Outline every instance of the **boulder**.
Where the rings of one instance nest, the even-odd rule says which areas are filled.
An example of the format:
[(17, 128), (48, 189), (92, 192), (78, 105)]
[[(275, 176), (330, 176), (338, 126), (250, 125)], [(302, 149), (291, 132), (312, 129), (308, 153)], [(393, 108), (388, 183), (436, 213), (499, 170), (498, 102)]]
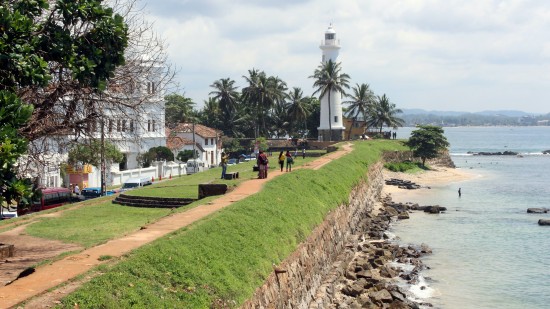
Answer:
[(397, 218), (400, 220), (408, 219), (410, 218), (409, 213), (405, 212), (401, 212), (401, 214), (400, 212)]
[(375, 302), (390, 303), (393, 299), (392, 295), (385, 289), (382, 289), (382, 290), (374, 292), (371, 292), (369, 295)]
[(550, 226), (550, 219), (539, 219), (538, 224), (542, 226)]

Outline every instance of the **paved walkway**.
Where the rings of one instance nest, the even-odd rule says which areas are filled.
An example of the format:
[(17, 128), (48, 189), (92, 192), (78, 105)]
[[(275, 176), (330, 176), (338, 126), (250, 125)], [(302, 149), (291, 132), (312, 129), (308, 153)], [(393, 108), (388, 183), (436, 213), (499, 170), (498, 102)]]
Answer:
[[(267, 179), (254, 179), (242, 182), (239, 186), (232, 191), (204, 205), (198, 206), (187, 211), (170, 215), (150, 224), (145, 228), (123, 237), (109, 241), (107, 243), (90, 248), (47, 265), (37, 267), (34, 273), (26, 277), (21, 278), (6, 286), (0, 287), (0, 308), (10, 308), (28, 299), (39, 295), (88, 271), (92, 268), (103, 263), (99, 258), (103, 256), (119, 257), (133, 250), (151, 242), (171, 232), (175, 231), (209, 215), (235, 202), (243, 199), (260, 191), (265, 182), (284, 173), (278, 170), (270, 171)], [(313, 161), (296, 168), (307, 168), (316, 170), (333, 160), (351, 152), (351, 144), (344, 144), (342, 149), (328, 154)]]

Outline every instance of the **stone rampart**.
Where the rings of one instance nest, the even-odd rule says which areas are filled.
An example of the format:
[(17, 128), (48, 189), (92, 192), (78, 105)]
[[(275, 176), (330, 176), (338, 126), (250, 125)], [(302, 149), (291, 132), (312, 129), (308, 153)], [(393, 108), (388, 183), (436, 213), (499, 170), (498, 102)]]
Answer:
[[(370, 166), (368, 173), (368, 182), (363, 181), (354, 188), (350, 195), (348, 204), (342, 205), (327, 215), (325, 219), (297, 249), (279, 265), (274, 265), (272, 274), (268, 277), (263, 286), (258, 288), (252, 298), (247, 301), (241, 308), (250, 309), (255, 308), (309, 308), (313, 299), (328, 299), (321, 294), (332, 287), (327, 287), (327, 277), (334, 268), (332, 264), (349, 262), (353, 257), (353, 252), (345, 249), (350, 246), (357, 246), (357, 236), (364, 228), (366, 219), (380, 196), (384, 181), (382, 173), (383, 164), (379, 162)], [(322, 285), (324, 289), (319, 289)]]

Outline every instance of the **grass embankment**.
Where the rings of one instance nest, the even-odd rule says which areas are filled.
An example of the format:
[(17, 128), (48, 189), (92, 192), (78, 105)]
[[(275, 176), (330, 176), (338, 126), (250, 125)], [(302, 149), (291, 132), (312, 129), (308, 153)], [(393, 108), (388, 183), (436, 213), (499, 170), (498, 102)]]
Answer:
[(77, 303), (80, 308), (208, 308), (215, 304), (236, 307), (252, 296), (254, 291), (272, 271), (272, 263), (278, 263), (287, 257), (325, 217), (328, 212), (347, 200), (351, 189), (365, 176), (368, 166), (379, 159), (381, 151), (403, 149), (398, 141), (369, 141), (356, 143), (351, 154), (334, 161), (317, 171), (302, 169), (285, 174), (268, 182), (261, 192), (234, 204), (205, 219), (162, 238), (129, 254), (124, 261), (105, 269), (105, 274), (97, 277), (63, 300), (61, 306), (72, 309)]
[[(171, 209), (142, 208), (127, 207), (110, 203), (114, 197), (110, 196), (88, 200), (77, 204), (72, 204), (31, 215), (3, 221), (0, 223), (17, 223), (10, 228), (33, 221), (38, 221), (26, 227), (26, 234), (42, 238), (59, 240), (64, 242), (78, 244), (86, 247), (90, 247), (124, 235), (171, 213)], [(198, 198), (198, 185), (202, 183), (224, 183), (231, 187), (237, 186), (242, 181), (257, 177), (257, 172), (252, 172), (252, 166), (256, 163), (251, 161), (234, 165), (228, 167), (227, 172), (239, 172), (239, 179), (231, 180), (220, 180), (221, 168), (215, 168), (200, 173), (178, 177), (153, 184), (144, 188), (128, 191), (125, 193), (142, 196)], [(180, 208), (175, 211), (180, 212), (191, 208), (205, 204), (215, 197), (210, 197)], [(306, 157), (306, 159), (297, 158), (295, 167), (316, 159)], [(60, 216), (52, 217), (38, 217), (42, 214), (64, 211)], [(274, 170), (276, 164), (272, 162), (270, 170)], [(275, 157), (270, 157), (270, 161), (276, 162)]]

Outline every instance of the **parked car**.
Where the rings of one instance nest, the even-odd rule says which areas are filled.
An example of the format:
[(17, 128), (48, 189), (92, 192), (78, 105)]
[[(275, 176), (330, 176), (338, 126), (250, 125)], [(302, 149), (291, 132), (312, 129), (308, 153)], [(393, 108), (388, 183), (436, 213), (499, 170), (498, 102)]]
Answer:
[(240, 162), (236, 159), (233, 158), (228, 160), (228, 165), (235, 165), (239, 163)]
[[(84, 196), (85, 199), (89, 199), (99, 197), (101, 196), (101, 188), (99, 187), (89, 187), (82, 190), (81, 191), (81, 195)], [(107, 197), (116, 193), (114, 190), (107, 190), (106, 193)]]
[(125, 191), (145, 186), (153, 184), (152, 183), (152, 179), (148, 177), (144, 177), (142, 178), (130, 178), (125, 181), (121, 189), (121, 191)]
[(253, 156), (244, 154), (241, 154), (239, 157), (239, 161), (242, 162), (246, 162), (256, 159)]

